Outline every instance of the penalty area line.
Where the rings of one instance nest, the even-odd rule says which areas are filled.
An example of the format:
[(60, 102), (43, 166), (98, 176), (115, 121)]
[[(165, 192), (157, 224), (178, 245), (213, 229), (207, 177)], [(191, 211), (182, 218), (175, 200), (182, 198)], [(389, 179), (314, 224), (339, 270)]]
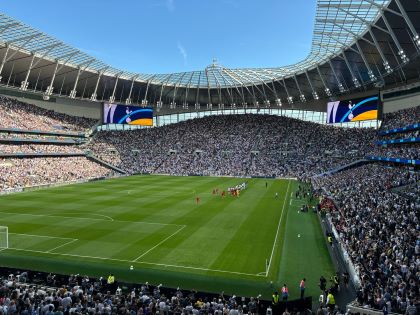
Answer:
[(177, 234), (183, 230), (186, 226), (187, 225), (184, 225), (172, 234), (167, 237), (151, 248), (133, 260), (132, 262), (136, 262), (141, 258), (159, 246)]
[(57, 249), (61, 248), (65, 246), (75, 242), (79, 240), (77, 239), (73, 239), (65, 243), (55, 247), (47, 251), (46, 253), (50, 253)]
[(166, 267), (170, 267), (184, 269), (189, 269), (193, 270), (206, 271), (222, 273), (251, 276), (266, 277), (264, 272), (264, 275), (260, 274), (262, 273), (255, 274), (240, 272), (222, 270), (206, 268), (188, 266), (176, 265), (169, 264), (155, 263), (143, 261), (141, 261), (136, 263), (151, 265), (161, 266)]

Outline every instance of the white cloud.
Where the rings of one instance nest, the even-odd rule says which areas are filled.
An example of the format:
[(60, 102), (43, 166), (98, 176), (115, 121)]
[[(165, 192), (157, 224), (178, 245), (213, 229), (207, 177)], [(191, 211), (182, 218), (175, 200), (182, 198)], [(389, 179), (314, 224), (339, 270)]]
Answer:
[(184, 60), (184, 65), (188, 64), (187, 63), (187, 60), (188, 56), (187, 52), (183, 45), (179, 42), (178, 41), (177, 47), (179, 52), (183, 58)]

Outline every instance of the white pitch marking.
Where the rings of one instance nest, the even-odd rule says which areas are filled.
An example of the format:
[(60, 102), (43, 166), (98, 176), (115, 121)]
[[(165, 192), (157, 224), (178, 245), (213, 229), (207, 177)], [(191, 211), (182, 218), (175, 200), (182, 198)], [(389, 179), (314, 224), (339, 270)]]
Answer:
[(7, 249), (11, 250), (22, 251), (26, 252), (30, 252), (55, 255), (61, 256), (65, 256), (81, 258), (87, 258), (92, 259), (105, 260), (123, 262), (130, 262), (132, 261), (110, 258), (100, 257), (94, 256), (78, 255), (74, 254), (58, 253), (51, 253), (44, 251), (34, 250), (26, 249), (12, 248), (12, 247)]
[(55, 247), (47, 251), (47, 253), (50, 253), (57, 249), (61, 248), (74, 242), (78, 241), (78, 239), (74, 239), (72, 240), (67, 242), (61, 245)]
[[(287, 198), (284, 199), (284, 200), (281, 214), (277, 228), (277, 229), (274, 242), (272, 249), (271, 255), (269, 261), (269, 262), (265, 276), (266, 277), (267, 277), (270, 269), (272, 260), (277, 242), (279, 232), (281, 224), (283, 217), (284, 209)], [(285, 196), (289, 195), (288, 194), (290, 183), (290, 179), (288, 182), (287, 190)]]
[(185, 225), (183, 226), (175, 232), (151, 248), (144, 253), (133, 260), (133, 262), (135, 262), (139, 260), (139, 259), (147, 254), (162, 244), (169, 239), (177, 234), (185, 228), (186, 227)]
[[(222, 273), (233, 274), (262, 277), (267, 277), (262, 275), (256, 274), (245, 273), (232, 271), (221, 270), (206, 268), (187, 266), (176, 265), (166, 264), (154, 263), (150, 262), (138, 261), (134, 264), (140, 264), (160, 266), (177, 268), (184, 269), (188, 269), (204, 271), (208, 271)], [(81, 255), (61, 253), (49, 253), (44, 251), (32, 250), (28, 249), (10, 248), (6, 248), (9, 250), (13, 250), (26, 252), (30, 252), (62, 256), (63, 256), (92, 259), (101, 260), (114, 261), (128, 263), (132, 263), (132, 260), (127, 260), (111, 258), (93, 256)]]
[[(111, 217), (106, 215), (91, 213), (90, 215), (92, 215), (101, 217), (105, 218), (110, 221), (114, 221), (115, 220)], [(82, 215), (85, 213), (79, 212), (71, 212), (74, 214), (82, 214)]]
[(36, 235), (31, 234), (17, 233), (8, 233), (14, 235), (19, 235), (35, 237), (49, 238), (54, 239), (54, 238), (57, 239), (65, 239), (74, 240), (74, 238), (59, 237), (53, 236)]
[[(65, 216), (53, 215), (37, 214), (6, 212), (4, 212), (0, 211), (0, 214), (4, 214), (19, 215), (24, 216), (41, 217), (62, 218), (72, 219), (83, 220), (104, 221), (109, 221), (111, 220), (105, 219), (96, 218), (82, 217), (77, 217)], [(113, 219), (113, 222), (130, 223), (142, 223), (151, 225), (172, 226), (177, 226), (182, 227), (183, 225), (167, 223), (160, 223), (141, 221), (116, 220)]]
[(229, 271), (214, 269), (205, 268), (188, 266), (176, 265), (166, 264), (154, 263), (142, 261), (136, 263), (144, 264), (160, 266), (169, 267), (179, 268), (184, 269), (188, 269), (204, 271), (209, 271), (223, 273), (236, 274), (240, 275), (255, 276), (261, 276), (265, 277), (265, 275), (255, 274), (245, 273), (241, 272)]

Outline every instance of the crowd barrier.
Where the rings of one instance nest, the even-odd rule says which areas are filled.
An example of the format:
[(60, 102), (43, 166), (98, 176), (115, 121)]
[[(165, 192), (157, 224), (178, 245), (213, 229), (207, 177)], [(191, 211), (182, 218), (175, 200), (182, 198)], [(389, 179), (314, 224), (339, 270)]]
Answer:
[(403, 164), (414, 165), (420, 165), (420, 160), (414, 159), (396, 158), (379, 157), (375, 156), (367, 156), (366, 159), (374, 161), (387, 162)]
[(331, 215), (327, 213), (326, 218), (326, 223), (328, 227), (329, 231), (331, 231), (336, 241), (336, 242), (333, 244), (338, 246), (338, 250), (337, 251), (340, 256), (341, 260), (345, 263), (345, 266), (356, 289), (360, 288), (361, 284), (361, 280), (360, 279), (359, 274), (350, 257), (347, 250), (345, 248), (339, 234), (333, 224), (331, 219)]
[(382, 141), (377, 141), (376, 144), (379, 145), (397, 144), (408, 143), (413, 143), (420, 142), (420, 137), (411, 137), (411, 138), (393, 139), (394, 140)]
[(52, 131), (31, 130), (30, 130), (15, 128), (0, 128), (0, 133), (15, 133), (28, 134), (49, 135), (57, 136), (76, 137), (85, 137), (86, 135), (82, 132), (62, 132), (56, 131), (58, 132)]
[[(347, 313), (351, 314), (368, 315), (383, 315), (384, 313), (383, 311), (367, 308), (360, 306), (355, 302), (354, 302), (347, 304)], [(397, 313), (386, 313), (389, 315), (397, 315)]]
[(414, 131), (420, 129), (420, 123), (416, 123), (416, 124), (409, 125), (405, 127), (397, 128), (379, 132), (379, 135), (384, 136), (382, 135), (387, 135), (391, 134), (400, 133), (411, 131)]

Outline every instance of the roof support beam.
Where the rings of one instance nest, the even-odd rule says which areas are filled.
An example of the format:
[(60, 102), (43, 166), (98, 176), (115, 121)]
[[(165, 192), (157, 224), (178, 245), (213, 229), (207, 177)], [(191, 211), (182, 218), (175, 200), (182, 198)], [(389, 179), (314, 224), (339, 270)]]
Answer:
[(324, 79), (320, 70), (319, 65), (317, 65), (316, 68), (320, 78), (324, 86), (324, 90), (327, 96), (329, 97), (333, 96), (332, 95), (331, 91), (326, 84), (325, 79)]
[(406, 55), (399, 41), (389, 23), (388, 20), (382, 12), (382, 14), (381, 16), (394, 42), (398, 49), (398, 54), (400, 58), (403, 63), (408, 63), (409, 59)]
[(405, 21), (413, 35), (413, 39), (418, 47), (420, 47), (420, 39), (419, 34), (418, 34), (416, 29), (410, 19), (404, 7), (399, 0), (394, 0), (398, 7)]
[(368, 30), (368, 31), (373, 40), (375, 44), (375, 46), (381, 57), (383, 61), (383, 66), (384, 64), (385, 70), (389, 73), (393, 72), (392, 71), (391, 66), (390, 68), (389, 63), (386, 58), (385, 55), (382, 50), (376, 38), (371, 29)]
[[(372, 22), (369, 21), (361, 17), (360, 16), (348, 11), (341, 8), (338, 8), (338, 10), (342, 11), (351, 16), (359, 20), (365, 24), (366, 26), (370, 27), (374, 27), (388, 34), (390, 34), (389, 31), (381, 27), (380, 27)], [(354, 22), (353, 20), (352, 22)]]
[(116, 79), (114, 85), (112, 94), (109, 99), (110, 104), (115, 102), (115, 94), (116, 90), (120, 75), (122, 74), (120, 73), (116, 75)]
[(134, 83), (136, 79), (138, 76), (139, 75), (135, 75), (132, 77), (129, 93), (125, 101), (125, 104), (129, 105), (132, 104), (132, 100), (131, 98), (134, 85)]
[(285, 89), (287, 96), (287, 100), (289, 104), (293, 104), (293, 97), (290, 95), (288, 90), (287, 87), (284, 76), (282, 79), (284, 89)]
[(27, 90), (29, 84), (28, 79), (30, 74), (33, 67), (34, 59), (35, 59), (35, 55), (32, 55), (31, 61), (24, 81), (21, 82), (20, 90), (25, 91)]
[(345, 89), (343, 85), (338, 78), (337, 74), (332, 64), (331, 60), (329, 60), (328, 63), (329, 64), (335, 79), (336, 79), (337, 85), (341, 94), (342, 93), (346, 90)]
[(160, 94), (159, 100), (157, 106), (159, 108), (161, 108), (163, 104), (162, 103), (163, 90), (165, 86), (169, 81), (172, 76), (172, 74), (170, 74), (165, 78), (167, 78), (166, 83), (164, 83), (163, 79), (162, 82)]
[(309, 76), (309, 74), (307, 70), (305, 70), (305, 74), (312, 91), (312, 95), (315, 100), (318, 100), (319, 98), (319, 97), (316, 91), (315, 90), (313, 85)]
[(297, 79), (296, 75), (295, 73), (293, 77), (297, 87), (299, 91), (299, 97), (301, 102), (306, 102), (306, 98), (301, 89)]
[(59, 64), (57, 60), (55, 67), (52, 78), (50, 82), (50, 84), (47, 88), (44, 94), (44, 100), (48, 100), (53, 91), (53, 86), (56, 75), (58, 71)]
[(199, 93), (201, 80), (201, 76), (202, 72), (200, 71), (199, 73), (199, 77), (197, 83), (197, 87), (195, 103), (195, 110), (200, 109), (199, 97)]
[(95, 59), (91, 59), (85, 62), (85, 66), (83, 69), (79, 67), (78, 71), (74, 84), (73, 88), (70, 92), (69, 97), (73, 99), (76, 97), (77, 93), (77, 87), (79, 79), (81, 74), (94, 60)]
[(0, 66), (0, 83), (2, 79), (1, 73), (2, 74), (3, 69), (6, 62), (8, 53), (10, 48), (10, 46), (8, 45), (5, 53), (3, 57), (2, 62)]
[[(243, 91), (243, 87), (240, 81), (239, 81), (232, 76), (227, 72), (227, 69), (223, 68), (221, 72), (222, 77), (226, 77), (224, 76), (225, 72), (226, 74), (229, 78), (234, 80), (237, 83), (234, 86), (242, 100), (242, 105), (246, 104), (245, 103), (245, 97)], [(242, 91), (239, 90), (238, 86), (240, 86)], [(229, 82), (231, 82), (230, 79)], [(239, 82), (239, 85), (238, 84)]]
[(344, 51), (343, 51), (342, 55), (346, 65), (352, 77), (352, 81), (355, 87), (356, 88), (360, 88), (361, 85), (359, 79), (357, 78), (356, 77), (353, 70), (350, 65), (348, 60)]
[(97, 91), (99, 84), (101, 78), (103, 74), (109, 67), (106, 67), (102, 69), (98, 72), (98, 77), (96, 82), (94, 91), (91, 96), (91, 101), (96, 101), (97, 99)]
[(148, 95), (149, 87), (151, 82), (154, 78), (156, 76), (153, 76), (147, 80), (147, 84), (144, 98), (141, 103), (141, 105), (142, 105), (146, 106), (148, 103), (147, 97)]

